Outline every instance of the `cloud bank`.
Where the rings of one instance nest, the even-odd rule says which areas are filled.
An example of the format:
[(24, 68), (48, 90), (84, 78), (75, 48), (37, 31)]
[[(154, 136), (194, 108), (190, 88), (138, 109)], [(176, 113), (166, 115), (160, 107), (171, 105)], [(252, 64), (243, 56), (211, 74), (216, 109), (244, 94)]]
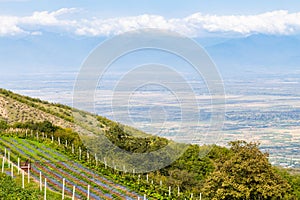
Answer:
[(75, 34), (81, 36), (107, 36), (116, 35), (128, 31), (144, 28), (157, 28), (175, 31), (190, 37), (200, 37), (209, 34), (231, 34), (248, 35), (256, 33), (280, 35), (300, 34), (300, 12), (294, 13), (290, 13), (285, 10), (280, 10), (254, 15), (205, 15), (200, 13), (196, 13), (183, 18), (173, 18), (167, 19), (163, 16), (146, 14), (137, 16), (115, 18), (101, 19), (93, 17), (91, 18), (80, 18), (80, 11), (74, 8), (63, 8), (52, 12), (46, 11), (35, 12), (28, 16), (10, 16), (0, 15), (0, 36), (35, 35), (40, 34), (44, 31)]

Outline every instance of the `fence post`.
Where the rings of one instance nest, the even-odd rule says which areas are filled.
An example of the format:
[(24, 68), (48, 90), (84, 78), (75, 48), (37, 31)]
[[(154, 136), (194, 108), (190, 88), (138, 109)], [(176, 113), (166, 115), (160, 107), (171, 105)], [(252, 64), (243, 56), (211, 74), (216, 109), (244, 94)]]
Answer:
[(87, 198), (87, 200), (91, 199), (90, 198), (90, 185), (88, 185)]
[(24, 177), (24, 170), (22, 170), (22, 188), (24, 189), (25, 188)]
[(5, 161), (5, 157), (3, 157), (2, 162), (2, 173), (4, 173), (4, 169)]
[(63, 178), (63, 182), (62, 193), (62, 199), (64, 199), (65, 185), (65, 178)]
[(18, 156), (18, 176), (20, 173), (20, 158)]
[(48, 199), (47, 198), (47, 180), (45, 177), (44, 190), (44, 200)]
[(73, 189), (72, 200), (75, 200), (75, 186), (73, 186)]
[(10, 160), (10, 152), (8, 152), (8, 159), (7, 160), (8, 164), (8, 168), (10, 168), (10, 163), (11, 165)]
[(13, 179), (13, 163), (11, 163), (11, 176)]
[(30, 183), (30, 164), (28, 164), (28, 183)]
[(42, 191), (42, 174), (40, 170), (39, 176), (40, 175), (39, 179), (40, 177), (40, 181), (38, 182), (40, 182), (39, 186), (40, 184), (40, 191)]
[(81, 147), (79, 147), (79, 160), (81, 160), (81, 154), (82, 152)]
[(147, 173), (146, 178), (147, 184), (149, 180), (149, 179), (148, 175)]
[(95, 152), (95, 156), (96, 166), (98, 166), (98, 158)]

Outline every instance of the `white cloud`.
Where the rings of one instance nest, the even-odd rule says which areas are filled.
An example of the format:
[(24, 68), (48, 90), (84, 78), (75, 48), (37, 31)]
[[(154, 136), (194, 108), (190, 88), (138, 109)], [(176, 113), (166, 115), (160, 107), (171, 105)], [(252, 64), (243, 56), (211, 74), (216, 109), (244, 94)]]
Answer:
[(7, 16), (0, 16), (0, 36), (10, 35), (14, 35), (23, 34), (26, 32), (19, 27), (18, 27), (17, 23), (18, 19), (17, 17)]
[(246, 35), (254, 33), (275, 34), (289, 34), (300, 33), (300, 13), (290, 13), (284, 10), (281, 10), (254, 15), (226, 15), (222, 16), (214, 15), (204, 15), (200, 13), (193, 14), (184, 18), (175, 18), (167, 19), (161, 16), (155, 15), (144, 15), (127, 17), (103, 19), (95, 18), (79, 18), (80, 15), (71, 15), (79, 10), (72, 8), (63, 8), (53, 12), (46, 11), (36, 12), (29, 16), (20, 17), (14, 16), (0, 16), (0, 35), (37, 34), (41, 30), (64, 32), (87, 36), (99, 36), (116, 35), (128, 31), (143, 28), (156, 28), (172, 30), (186, 35), (192, 37), (197, 37), (207, 33), (228, 34), (239, 34)]

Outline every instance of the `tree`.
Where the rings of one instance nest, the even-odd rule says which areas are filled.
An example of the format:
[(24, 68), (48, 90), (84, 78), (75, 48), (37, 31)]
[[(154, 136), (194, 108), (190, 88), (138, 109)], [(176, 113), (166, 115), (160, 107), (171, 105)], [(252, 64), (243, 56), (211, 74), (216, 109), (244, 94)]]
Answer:
[(242, 141), (231, 142), (230, 154), (220, 159), (220, 163), (218, 163), (215, 170), (206, 180), (203, 190), (203, 194), (210, 199), (225, 199), (236, 200), (273, 199), (284, 199), (290, 190), (290, 185), (276, 173), (274, 169), (268, 161), (268, 154), (260, 151), (257, 143), (247, 143)]
[(8, 128), (8, 124), (4, 121), (0, 120), (0, 130), (4, 130)]

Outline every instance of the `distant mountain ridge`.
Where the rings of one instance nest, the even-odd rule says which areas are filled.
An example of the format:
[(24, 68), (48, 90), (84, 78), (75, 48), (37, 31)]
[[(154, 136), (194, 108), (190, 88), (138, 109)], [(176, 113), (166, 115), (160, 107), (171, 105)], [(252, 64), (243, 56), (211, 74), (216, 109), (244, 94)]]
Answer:
[[(78, 71), (83, 61), (93, 49), (107, 38), (97, 37), (83, 37), (67, 35), (62, 35), (54, 33), (45, 32), (41, 35), (31, 36), (20, 38), (8, 38), (4, 37), (0, 38), (0, 73), (8, 73), (21, 72), (19, 73), (42, 71), (58, 71), (63, 69)], [(288, 70), (299, 69), (300, 63), (300, 38), (298, 35), (292, 36), (282, 36), (255, 34), (247, 37), (229, 38), (214, 37), (206, 38), (195, 38), (194, 40), (204, 47), (212, 58), (215, 61), (221, 72), (241, 70), (251, 67), (252, 70), (257, 71), (263, 68), (281, 70)]]
[(269, 70), (276, 70), (280, 71), (289, 70), (300, 69), (300, 41), (297, 37), (289, 36), (274, 36), (257, 34), (244, 38), (231, 39), (221, 43), (206, 47), (206, 48), (213, 60), (217, 63), (218, 67), (222, 70), (228, 70), (232, 71), (232, 69), (243, 70), (250, 70), (259, 72), (259, 71), (264, 69)]

